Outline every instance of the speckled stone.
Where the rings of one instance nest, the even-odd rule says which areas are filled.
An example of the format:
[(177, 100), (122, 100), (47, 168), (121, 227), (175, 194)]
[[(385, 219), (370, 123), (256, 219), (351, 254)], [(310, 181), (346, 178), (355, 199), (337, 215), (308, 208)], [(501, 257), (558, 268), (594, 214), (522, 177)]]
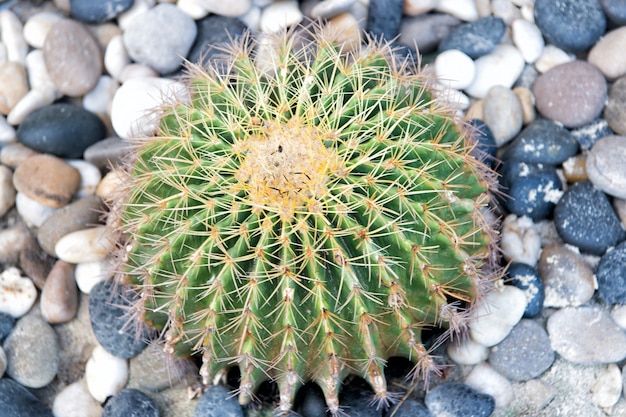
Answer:
[(607, 304), (615, 304), (626, 305), (626, 241), (605, 254), (601, 259), (596, 272), (596, 276), (598, 284), (598, 293), (603, 302)]
[(197, 31), (197, 36), (188, 54), (188, 60), (193, 63), (200, 62), (207, 62), (220, 53), (219, 46), (228, 43), (230, 39), (240, 37), (246, 29), (246, 25), (237, 18), (233, 17), (229, 17), (213, 14), (196, 21)]
[(368, 15), (366, 25), (366, 31), (377, 37), (383, 37), (390, 41), (398, 35), (400, 30), (400, 25), (402, 18), (404, 0), (369, 0)]
[(538, 272), (533, 266), (517, 262), (512, 262), (507, 269), (507, 282), (523, 291), (526, 298), (526, 306), (523, 317), (526, 318), (534, 318), (540, 315), (543, 310), (545, 294), (544, 284), (541, 277)]
[(487, 16), (472, 22), (466, 23), (453, 30), (439, 45), (439, 50), (444, 51), (454, 49), (459, 50), (474, 59), (492, 52), (501, 39), (505, 32), (506, 26), (505, 22), (500, 18), (492, 16)]
[(489, 417), (495, 408), (495, 400), (489, 395), (481, 393), (465, 384), (457, 382), (440, 384), (426, 393), (425, 403), (430, 412), (435, 416), (467, 416), (471, 415)]
[(236, 398), (232, 396), (227, 388), (221, 385), (208, 386), (198, 401), (194, 412), (193, 417), (243, 417), (243, 412)]
[(538, 163), (556, 165), (563, 163), (566, 159), (574, 155), (578, 152), (578, 144), (569, 131), (558, 124), (549, 120), (543, 119), (539, 119), (527, 126), (513, 141), (502, 156), (502, 159), (506, 161), (519, 161), (531, 163)]

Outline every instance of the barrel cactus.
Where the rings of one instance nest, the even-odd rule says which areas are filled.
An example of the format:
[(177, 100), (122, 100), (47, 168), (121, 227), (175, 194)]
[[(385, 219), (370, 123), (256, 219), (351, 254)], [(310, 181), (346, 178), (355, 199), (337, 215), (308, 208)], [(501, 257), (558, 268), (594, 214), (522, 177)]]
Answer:
[(394, 355), (409, 358), (415, 365), (409, 376), (422, 379), (438, 367), (422, 340), (422, 330), (435, 327), (459, 331), (489, 278), (486, 271), (493, 263), (494, 228), (485, 215), (492, 181), (487, 168), (474, 155), (468, 125), (434, 97), (431, 80), (414, 61), (397, 59), (388, 43), (370, 40), (358, 51), (346, 52), (333, 35), (318, 30), (288, 32), (263, 42), (246, 37), (233, 43), (219, 60), (188, 68), (189, 100), (163, 107), (157, 134), (136, 141), (127, 171), (128, 177), (117, 215), (125, 240), (123, 279), (141, 294), (138, 310), (147, 323), (160, 331), (166, 350), (176, 356), (196, 355), (202, 362), (200, 373), (205, 384), (213, 383), (232, 366), (240, 368), (239, 401), (248, 404), (261, 382), (273, 380), (279, 388), (278, 411), (290, 411), (298, 388), (310, 380), (320, 385), (331, 413), (338, 413), (341, 382), (350, 373), (367, 379), (380, 403), (390, 400), (384, 373), (385, 362)]

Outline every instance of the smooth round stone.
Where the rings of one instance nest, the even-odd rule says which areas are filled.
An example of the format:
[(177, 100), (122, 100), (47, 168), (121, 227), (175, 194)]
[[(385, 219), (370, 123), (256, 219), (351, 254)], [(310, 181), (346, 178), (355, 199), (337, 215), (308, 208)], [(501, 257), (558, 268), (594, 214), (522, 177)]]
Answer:
[(0, 274), (0, 313), (4, 313), (16, 318), (22, 316), (28, 312), (34, 303), (37, 297), (37, 291), (32, 281), (28, 278), (22, 276), (19, 270), (15, 267), (9, 267)]
[(188, 60), (192, 63), (198, 63), (202, 59), (203, 62), (208, 62), (216, 56), (220, 54), (219, 47), (224, 46), (229, 43), (231, 39), (241, 37), (247, 26), (238, 19), (234, 17), (227, 17), (219, 15), (210, 15), (197, 21), (196, 20), (197, 30), (197, 36), (188, 54)]
[(95, 285), (102, 281), (110, 279), (113, 273), (113, 267), (110, 259), (106, 259), (101, 261), (87, 262), (80, 263), (76, 265), (75, 276), (76, 283), (80, 291), (85, 294), (89, 294)]
[(484, 394), (465, 384), (458, 382), (451, 382), (447, 383), (443, 383), (427, 391), (425, 399), (425, 405), (433, 416), (448, 416), (453, 417), (470, 416), (490, 416), (495, 408), (495, 401), (491, 395)]
[(55, 208), (59, 208), (67, 205), (78, 190), (80, 186), (81, 179), (79, 171), (60, 158), (51, 155), (43, 154), (39, 154), (26, 159), (17, 167), (13, 176), (13, 182), (17, 191), (38, 202), (44, 205)]
[(16, 191), (13, 185), (12, 175), (12, 171), (7, 167), (3, 165), (0, 165), (0, 217), (4, 216), (12, 207), (14, 205), (16, 197)]
[(0, 381), (0, 408), (5, 416), (16, 417), (55, 417), (50, 409), (43, 404), (38, 398), (18, 383), (8, 378), (2, 378)]
[(492, 132), (497, 146), (499, 147), (511, 140), (522, 129), (523, 118), (521, 105), (514, 92), (506, 87), (497, 85), (490, 88), (487, 94), (484, 98), (483, 111), (483, 119), (490, 128)]
[(122, 169), (113, 169), (106, 174), (101, 181), (96, 190), (96, 195), (100, 197), (104, 202), (112, 203), (119, 195), (119, 187), (123, 186), (125, 179), (125, 174)]
[(449, 14), (458, 19), (469, 22), (477, 20), (479, 17), (477, 8), (475, 2), (470, 0), (439, 0), (435, 10), (441, 12)]
[(415, 400), (409, 399), (403, 401), (397, 408), (394, 408), (394, 417), (432, 417), (432, 415), (425, 406), (421, 403)]
[(605, 194), (600, 190), (596, 188), (589, 182), (580, 182), (571, 186), (564, 194), (556, 206), (554, 213), (554, 220), (558, 234), (565, 242), (578, 247), (582, 251), (601, 256), (609, 247), (614, 246), (626, 237), (623, 227), (618, 217)]
[(617, 25), (622, 25), (626, 24), (626, 4), (621, 0), (600, 0), (600, 3), (606, 15), (611, 21)]
[(482, 56), (475, 61), (475, 67), (476, 71), (474, 79), (471, 85), (465, 89), (466, 93), (476, 98), (484, 98), (492, 87), (498, 85), (510, 88), (515, 82), (523, 71), (525, 64), (524, 60), (518, 49), (511, 45), (507, 44), (500, 44), (489, 54)]
[(488, 165), (492, 165), (496, 158), (497, 147), (495, 139), (491, 130), (486, 123), (479, 119), (470, 119), (470, 123), (474, 129), (472, 132), (472, 138), (476, 144), (475, 148), (471, 151), (473, 155)]
[(84, 379), (82, 379), (67, 386), (60, 391), (54, 399), (52, 410), (55, 417), (101, 417), (102, 413), (102, 408), (98, 402), (93, 398), (89, 392)]
[(596, 307), (582, 306), (584, 307), (558, 309), (548, 318), (547, 329), (553, 349), (565, 359), (571, 362), (585, 364), (591, 364), (614, 363), (622, 361), (626, 356), (626, 333), (617, 326), (608, 313)]
[(541, 325), (532, 320), (524, 319), (519, 322), (502, 342), (492, 348), (489, 357), (489, 362), (495, 370), (508, 379), (516, 382), (525, 381), (538, 377), (551, 366), (555, 359), (555, 354), (550, 345), (550, 340), (547, 333)]
[(461, 51), (454, 49), (449, 49), (439, 54), (435, 60), (434, 66), (435, 72), (438, 82), (450, 88), (460, 90), (469, 86), (473, 80), (475, 72), (474, 62), (471, 58)]
[(14, 127), (10, 125), (5, 117), (0, 116), (0, 144), (5, 145), (15, 143), (16, 139), (16, 132)]
[(373, 398), (374, 394), (369, 385), (363, 381), (356, 380), (350, 384), (346, 384), (341, 391), (340, 407), (350, 410), (351, 415), (365, 417), (383, 417), (383, 412), (382, 407), (373, 407), (369, 402)]
[(123, 34), (123, 39), (129, 55), (135, 62), (146, 64), (161, 74), (171, 73), (179, 68), (183, 60), (187, 55), (196, 37), (197, 29), (194, 20), (174, 5), (161, 3), (147, 11), (136, 16), (131, 22)]
[(29, 89), (25, 68), (21, 63), (15, 62), (5, 62), (0, 67), (0, 113), (7, 115), (14, 107), (27, 93)]
[(104, 209), (104, 205), (99, 197), (95, 196), (86, 196), (56, 211), (42, 223), (37, 232), (37, 239), (43, 250), (49, 254), (56, 257), (55, 247), (60, 238), (70, 233), (87, 228), (99, 223)]
[(307, 383), (298, 390), (296, 401), (294, 405), (294, 409), (298, 414), (299, 416), (306, 417), (318, 417), (326, 416), (327, 405), (323, 393), (317, 384)]
[(475, 365), (485, 361), (489, 354), (489, 348), (478, 343), (469, 338), (465, 338), (462, 340), (458, 340), (448, 345), (447, 352), (448, 356), (456, 363), (462, 365)]
[(115, 92), (119, 86), (118, 81), (107, 75), (103, 75), (99, 79), (95, 87), (83, 96), (82, 104), (85, 109), (99, 116), (104, 121), (108, 122), (109, 118), (109, 106)]
[(620, 399), (622, 392), (622, 376), (619, 367), (615, 364), (609, 364), (606, 368), (602, 369), (597, 376), (596, 380), (591, 389), (592, 401), (600, 407), (605, 408), (609, 408), (615, 405)]
[(404, 4), (404, 0), (370, 0), (369, 3), (367, 20), (366, 25), (366, 31), (379, 38), (382, 37), (390, 41), (395, 38), (399, 34)]
[(87, 388), (94, 399), (101, 403), (105, 402), (107, 398), (114, 395), (123, 389), (128, 380), (129, 372), (127, 360), (112, 355), (101, 346), (97, 345), (92, 352), (91, 356), (86, 364), (85, 371), (85, 377)]
[(274, 33), (286, 28), (296, 25), (301, 22), (304, 16), (300, 10), (298, 2), (294, 0), (287, 0), (279, 2), (274, 2), (263, 9), (259, 23), (261, 31), (265, 33)]
[(119, 358), (132, 358), (141, 352), (146, 347), (147, 330), (142, 323), (134, 322), (128, 316), (128, 307), (138, 300), (136, 293), (120, 284), (107, 280), (97, 284), (92, 288), (89, 298), (89, 309), (93, 331), (98, 341), (107, 352)]
[(511, 161), (502, 166), (500, 183), (505, 193), (502, 198), (504, 205), (510, 213), (531, 218), (535, 222), (546, 218), (550, 216), (556, 204), (562, 196), (562, 184), (555, 167), (551, 165), (541, 164), (533, 164), (515, 161)]
[(583, 126), (570, 130), (570, 132), (574, 138), (580, 145), (581, 149), (587, 150), (593, 147), (596, 142), (602, 138), (615, 134), (611, 129), (605, 119), (599, 118)]
[(84, 150), (84, 160), (92, 164), (102, 171), (108, 170), (121, 164), (124, 158), (130, 152), (130, 144), (117, 137), (110, 137), (97, 142)]
[(28, 18), (24, 25), (23, 34), (25, 40), (31, 47), (40, 49), (43, 48), (47, 34), (56, 23), (63, 19), (63, 16), (57, 13), (48, 11), (44, 11), (35, 14)]
[(621, 135), (626, 135), (626, 120), (623, 116), (626, 111), (626, 76), (624, 76), (615, 81), (610, 90), (607, 104), (604, 112), (604, 116), (610, 128), (618, 134)]
[(526, 63), (532, 64), (539, 58), (545, 45), (541, 32), (535, 24), (524, 19), (516, 19), (511, 23), (512, 38), (514, 45), (518, 48)]
[(596, 277), (598, 285), (598, 292), (602, 301), (607, 304), (626, 304), (626, 241), (605, 254), (601, 259), (596, 271)]
[(562, 167), (564, 177), (567, 182), (572, 183), (589, 180), (586, 169), (586, 158), (587, 158), (585, 154), (579, 154), (570, 158), (563, 162)]
[(43, 50), (43, 55), (49, 75), (58, 90), (65, 95), (79, 97), (90, 91), (96, 84), (103, 70), (102, 53), (100, 47), (89, 31), (81, 24), (73, 20), (63, 19), (55, 24), (49, 31), (45, 39)]
[(38, 227), (58, 209), (42, 204), (34, 199), (27, 197), (25, 194), (17, 192), (15, 205), (21, 218), (28, 227)]
[(34, 150), (64, 158), (81, 158), (84, 151), (87, 147), (104, 138), (106, 130), (101, 120), (94, 114), (78, 106), (64, 103), (59, 103), (46, 106), (29, 114), (17, 130), (17, 138), (21, 143)]
[(514, 262), (510, 264), (507, 270), (507, 283), (516, 287), (523, 291), (526, 298), (526, 307), (522, 318), (534, 318), (539, 316), (543, 310), (545, 295), (544, 286), (542, 278), (534, 267), (523, 263)]
[(160, 392), (175, 385), (189, 375), (194, 379), (198, 371), (197, 367), (190, 360), (173, 360), (171, 356), (164, 352), (162, 345), (154, 343), (147, 346), (147, 348), (130, 360), (130, 377), (129, 386), (137, 386), (143, 390), (154, 392)]
[(626, 54), (621, 53), (626, 49), (626, 27), (622, 27), (605, 34), (591, 49), (587, 58), (588, 62), (598, 67), (606, 77), (610, 80), (618, 78), (626, 74)]
[(60, 238), (55, 245), (54, 251), (59, 259), (63, 260), (70, 263), (76, 263), (101, 261), (107, 258), (115, 249), (116, 235), (108, 226), (95, 226), (69, 233)]
[(590, 122), (599, 116), (603, 109), (607, 98), (607, 84), (603, 74), (594, 66), (586, 62), (577, 60), (557, 66), (538, 77), (533, 86), (533, 92), (535, 96), (537, 110), (545, 117), (560, 123), (569, 128), (578, 127)]
[(352, 51), (356, 51), (360, 49), (362, 44), (362, 31), (359, 25), (359, 22), (353, 14), (345, 12), (329, 19), (325, 26), (328, 30), (337, 35), (337, 40), (341, 45), (341, 52), (346, 53)]
[(102, 178), (102, 175), (98, 167), (82, 159), (78, 159), (74, 160), (68, 160), (67, 163), (73, 167), (79, 172), (81, 179), (79, 187), (74, 197), (75, 198), (81, 198), (95, 194), (96, 189)]
[(23, 317), (18, 320), (13, 330), (4, 343), (4, 349), (8, 360), (7, 375), (24, 386), (30, 388), (41, 388), (51, 383), (58, 371), (60, 360), (60, 349), (57, 335), (53, 328), (37, 315), (31, 314)]
[(34, 87), (18, 102), (7, 116), (7, 122), (13, 125), (19, 125), (32, 113), (51, 104), (62, 95), (54, 88), (44, 88)]
[(574, 61), (575, 60), (575, 56), (566, 52), (559, 48), (551, 44), (547, 44), (544, 48), (539, 58), (534, 62), (534, 68), (540, 73), (544, 73), (557, 66), (563, 64)]
[(44, 252), (33, 236), (29, 236), (26, 243), (19, 254), (19, 265), (24, 275), (30, 278), (38, 289), (43, 289), (47, 278), (55, 263), (56, 259)]
[(504, 35), (506, 27), (505, 22), (500, 18), (492, 16), (486, 16), (475, 21), (464, 24), (453, 30), (439, 45), (439, 51), (444, 51), (454, 49), (461, 51), (471, 58), (475, 59), (481, 56), (491, 53)]
[(559, 165), (569, 158), (578, 153), (578, 143), (572, 136), (569, 131), (558, 124), (549, 120), (543, 119), (539, 119), (527, 126), (515, 139), (506, 150), (501, 159), (507, 161), (518, 161), (539, 164)]
[(152, 399), (142, 392), (135, 389), (123, 389), (107, 401), (103, 412), (102, 417), (159, 417), (159, 412)]
[(501, 409), (507, 407), (513, 400), (515, 396), (511, 382), (502, 375), (497, 372), (494, 368), (487, 363), (482, 363), (472, 368), (465, 378), (464, 383), (481, 393), (489, 395), (494, 399), (496, 407)]
[(10, 10), (3, 10), (0, 14), (0, 23), (2, 43), (3, 43), (6, 49), (6, 56), (8, 61), (15, 62), (24, 63), (25, 57), (28, 51), (28, 46), (23, 37), (23, 25), (17, 14)]
[(21, 251), (23, 251), (31, 237), (30, 233), (25, 224), (20, 223), (8, 227), (0, 231), (0, 262), (7, 264), (15, 264), (18, 262), (21, 255)]
[(580, 52), (586, 50), (596, 43), (605, 32), (606, 24), (606, 18), (598, 0), (536, 0), (534, 7), (534, 20), (546, 39), (551, 43), (562, 49), (574, 52)]
[(56, 324), (68, 322), (75, 317), (78, 307), (78, 293), (74, 276), (74, 265), (60, 260), (55, 263), (46, 280), (41, 294), (40, 303), (41, 312), (44, 319), (51, 324)]
[(15, 324), (16, 319), (11, 315), (4, 312), (0, 312), (0, 344), (3, 343), (6, 338), (11, 332)]
[(108, 74), (119, 81), (120, 75), (124, 68), (132, 62), (125, 47), (122, 34), (120, 34), (112, 38), (107, 45), (104, 56), (104, 66)]
[(231, 17), (237, 17), (242, 16), (248, 12), (252, 6), (252, 1), (250, 0), (227, 1), (221, 0), (201, 0), (200, 3), (202, 7), (213, 14)]
[(357, 0), (323, 0), (313, 6), (310, 12), (310, 16), (314, 19), (328, 19), (338, 15), (345, 12), (349, 11), (356, 1)]
[(526, 306), (526, 298), (523, 292), (517, 288), (509, 285), (505, 285), (501, 288), (493, 291), (487, 294), (478, 304), (475, 309), (471, 310), (469, 324), (471, 337), (474, 341), (487, 347), (493, 346), (501, 342), (509, 333), (515, 324), (517, 324), (522, 317)]
[(526, 216), (518, 216), (514, 214), (509, 214), (504, 220), (502, 227), (502, 236), (500, 244), (503, 255), (506, 260), (515, 263), (522, 263), (531, 266), (535, 266), (540, 256), (541, 248), (541, 238), (538, 230), (536, 226), (530, 218)]
[(530, 89), (521, 85), (519, 85), (513, 89), (513, 91), (520, 103), (522, 110), (522, 115), (523, 125), (528, 125), (536, 120), (536, 113), (534, 105), (535, 101), (534, 95)]
[(436, 13), (430, 13), (413, 17), (406, 17), (402, 19), (400, 28), (399, 41), (402, 45), (412, 46), (416, 45), (420, 53), (424, 54), (434, 51), (442, 40), (456, 27), (461, 24), (460, 20), (448, 14)]
[(626, 137), (620, 136), (608, 136), (601, 139), (592, 147), (587, 156), (586, 165), (586, 171), (590, 181), (598, 188), (608, 194), (622, 199), (626, 199), (626, 163)]
[(86, 23), (99, 23), (113, 19), (130, 8), (133, 4), (133, 0), (100, 0), (96, 2), (89, 0), (70, 0), (70, 11), (73, 18)]
[(243, 417), (243, 412), (236, 398), (231, 394), (227, 388), (221, 385), (212, 385), (206, 389), (198, 401), (192, 417)]

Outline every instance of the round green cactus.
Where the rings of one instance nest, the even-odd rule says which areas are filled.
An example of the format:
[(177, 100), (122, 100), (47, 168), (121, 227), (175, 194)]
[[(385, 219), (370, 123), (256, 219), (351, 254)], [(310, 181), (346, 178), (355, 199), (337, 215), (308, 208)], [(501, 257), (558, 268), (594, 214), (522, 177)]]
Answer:
[(137, 140), (118, 219), (127, 238), (124, 278), (142, 294), (139, 309), (145, 321), (162, 332), (167, 351), (180, 356), (198, 354), (202, 359), (201, 375), (205, 384), (212, 382), (231, 366), (240, 368), (239, 400), (247, 404), (260, 384), (267, 380), (275, 381), (280, 391), (279, 411), (290, 410), (298, 387), (311, 380), (322, 388), (330, 411), (336, 414), (341, 381), (350, 373), (366, 378), (381, 403), (389, 399), (383, 368), (390, 356), (405, 356), (416, 364), (411, 375), (420, 379), (438, 368), (420, 339), (423, 328), (444, 327), (458, 331), (486, 281), (486, 267), (492, 264), (493, 228), (484, 216), (491, 182), (487, 168), (473, 156), (469, 128), (434, 97), (431, 81), (412, 60), (398, 60), (388, 44), (371, 40), (359, 51), (345, 53), (336, 39), (316, 29), (303, 38), (291, 31), (261, 43), (247, 38), (234, 43), (220, 61), (189, 68), (189, 101), (165, 108), (157, 136)]

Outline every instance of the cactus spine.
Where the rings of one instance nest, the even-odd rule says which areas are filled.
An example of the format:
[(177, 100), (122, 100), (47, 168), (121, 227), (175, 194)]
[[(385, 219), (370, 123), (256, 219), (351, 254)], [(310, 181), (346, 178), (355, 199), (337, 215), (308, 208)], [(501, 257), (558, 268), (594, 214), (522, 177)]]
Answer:
[(344, 53), (333, 37), (316, 28), (304, 42), (292, 31), (263, 44), (244, 38), (229, 48), (227, 58), (204, 67), (192, 66), (188, 75), (190, 101), (165, 108), (158, 135), (137, 141), (119, 216), (127, 240), (124, 279), (140, 291), (142, 319), (163, 332), (166, 348), (175, 355), (201, 354), (203, 383), (210, 383), (225, 369), (236, 365), (241, 371), (239, 398), (242, 405), (250, 401), (257, 386), (270, 378), (280, 387), (279, 411), (291, 409), (297, 388), (310, 379), (321, 386), (331, 413), (339, 410), (338, 395), (342, 381), (350, 372), (366, 378), (380, 402), (390, 399), (383, 371), (389, 356), (404, 356), (414, 361), (413, 378), (425, 377), (437, 367), (421, 340), (421, 330), (435, 326), (461, 327), (484, 282), (494, 234), (483, 214), (488, 201), (489, 178), (486, 168), (470, 154), (472, 148), (466, 127), (432, 96), (429, 79), (411, 61), (397, 61), (388, 45), (371, 40), (360, 52)]

